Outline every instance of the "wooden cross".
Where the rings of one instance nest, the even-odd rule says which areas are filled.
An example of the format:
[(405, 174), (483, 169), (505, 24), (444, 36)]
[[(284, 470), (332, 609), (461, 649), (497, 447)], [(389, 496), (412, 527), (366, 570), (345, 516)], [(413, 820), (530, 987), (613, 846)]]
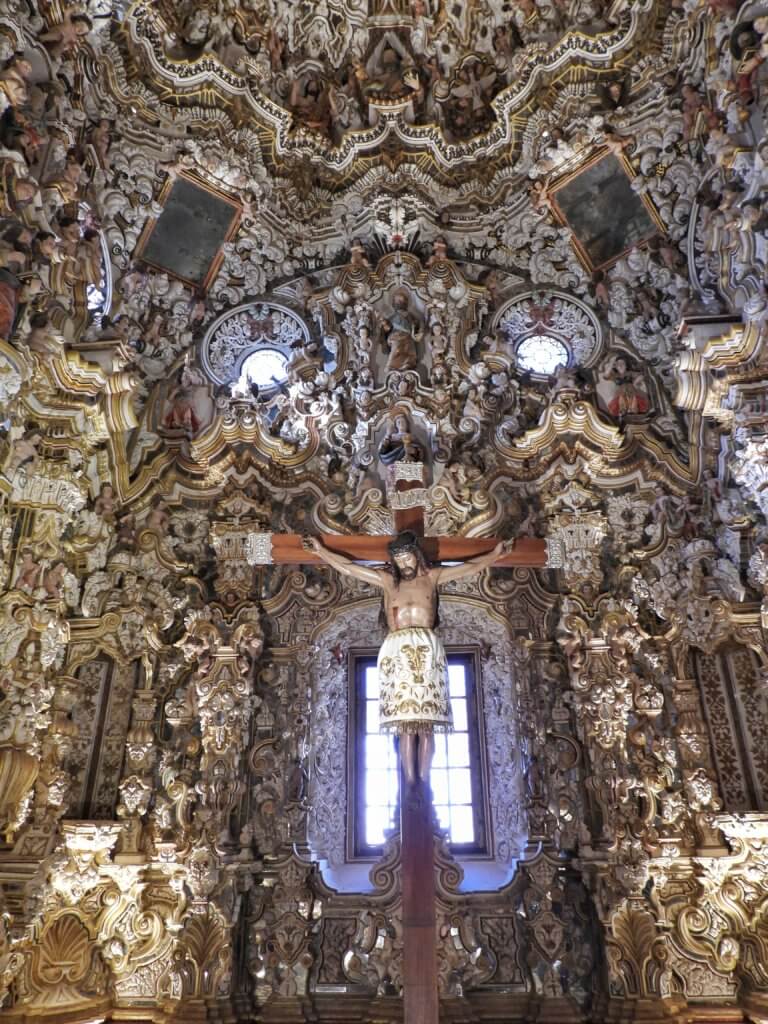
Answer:
[[(414, 786), (404, 786), (402, 776), (400, 788), (404, 1024), (439, 1024), (439, 1003), (436, 946), (436, 902), (432, 797), (429, 783), (419, 779)], [(424, 505), (415, 491), (420, 487), (414, 464), (395, 464), (393, 524), (397, 532), (408, 529), (416, 533), (429, 560), (433, 562), (456, 562), (489, 552), (496, 546), (497, 539), (470, 539), (450, 537), (424, 537)], [(317, 556), (303, 548), (301, 535), (281, 534), (253, 534), (249, 539), (249, 561), (255, 564), (323, 564)], [(319, 538), (329, 550), (359, 561), (384, 563), (390, 558), (386, 547), (393, 538), (389, 536), (345, 536), (322, 534)], [(543, 568), (547, 563), (546, 541), (533, 538), (519, 538), (510, 552), (496, 562), (497, 566)]]

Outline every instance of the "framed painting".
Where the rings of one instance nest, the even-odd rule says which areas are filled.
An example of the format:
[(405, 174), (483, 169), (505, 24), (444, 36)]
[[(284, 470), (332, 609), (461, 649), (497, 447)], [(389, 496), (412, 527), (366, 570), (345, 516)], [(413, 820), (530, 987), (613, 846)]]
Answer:
[(645, 196), (638, 195), (631, 187), (632, 168), (628, 161), (609, 152), (602, 152), (586, 165), (581, 167), (551, 187), (552, 207), (556, 217), (573, 232), (573, 243), (582, 262), (591, 271), (610, 266), (632, 247), (647, 241), (664, 229), (655, 210)]
[(233, 237), (239, 223), (242, 208), (236, 201), (195, 178), (185, 175), (179, 175), (167, 183), (159, 197), (164, 207), (159, 217), (148, 222), (139, 240), (135, 254), (137, 258), (149, 265), (185, 282), (200, 292), (205, 292), (215, 277), (223, 258), (221, 251), (222, 245)]

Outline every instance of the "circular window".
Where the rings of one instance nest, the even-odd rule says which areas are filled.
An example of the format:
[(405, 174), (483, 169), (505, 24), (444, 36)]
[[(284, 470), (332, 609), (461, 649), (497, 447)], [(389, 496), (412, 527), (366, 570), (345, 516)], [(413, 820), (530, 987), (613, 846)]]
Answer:
[(492, 330), (500, 330), (508, 340), (521, 369), (542, 376), (551, 376), (560, 367), (590, 367), (596, 365), (601, 351), (601, 331), (599, 323), (591, 310), (577, 299), (556, 291), (535, 291), (523, 294), (511, 299), (499, 309), (492, 321)]
[(240, 377), (237, 383), (238, 390), (248, 390), (252, 384), (256, 384), (260, 390), (266, 391), (276, 387), (286, 378), (287, 357), (277, 349), (265, 347), (250, 354), (243, 362)]
[(201, 347), (201, 360), (207, 376), (216, 383), (234, 386), (236, 382), (247, 387), (274, 388), (287, 377), (286, 368), (296, 350), (306, 347), (311, 341), (310, 328), (297, 314), (288, 308), (271, 302), (249, 302), (222, 314), (208, 329)]
[(535, 334), (524, 339), (517, 348), (516, 353), (517, 363), (521, 369), (537, 374), (548, 375), (554, 374), (559, 367), (567, 367), (569, 360), (569, 352), (565, 345), (556, 338), (543, 334)]

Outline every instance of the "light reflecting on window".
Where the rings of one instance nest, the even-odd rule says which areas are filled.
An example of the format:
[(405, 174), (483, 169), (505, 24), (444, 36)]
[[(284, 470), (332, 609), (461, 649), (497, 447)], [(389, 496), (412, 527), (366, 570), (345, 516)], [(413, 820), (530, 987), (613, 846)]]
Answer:
[(286, 377), (287, 357), (277, 349), (265, 347), (251, 353), (245, 360), (242, 366), (240, 378), (237, 385), (238, 390), (247, 391), (254, 382), (260, 389), (269, 390), (283, 381)]
[(364, 761), (364, 812), (365, 818), (364, 841), (367, 846), (379, 846), (384, 843), (386, 830), (392, 829), (397, 802), (399, 781), (397, 759), (393, 737), (379, 733), (379, 688), (377, 668), (375, 664), (366, 666), (364, 685), (365, 712)]
[(568, 350), (564, 344), (556, 338), (549, 335), (536, 334), (528, 337), (518, 346), (516, 353), (517, 362), (521, 369), (534, 373), (548, 375), (554, 374), (558, 367), (567, 367), (569, 356)]
[[(467, 673), (464, 662), (451, 663), (449, 655), (449, 688), (455, 732), (435, 735), (436, 747), (431, 776), (433, 800), (440, 826), (448, 832), (450, 843), (458, 845), (471, 845), (478, 841), (473, 810), (473, 770), (470, 754)], [(365, 726), (363, 761), (365, 775), (363, 787), (364, 841), (367, 846), (382, 846), (386, 832), (395, 826), (399, 781), (398, 765), (393, 737), (378, 733), (378, 681), (376, 665), (366, 665), (364, 678)]]

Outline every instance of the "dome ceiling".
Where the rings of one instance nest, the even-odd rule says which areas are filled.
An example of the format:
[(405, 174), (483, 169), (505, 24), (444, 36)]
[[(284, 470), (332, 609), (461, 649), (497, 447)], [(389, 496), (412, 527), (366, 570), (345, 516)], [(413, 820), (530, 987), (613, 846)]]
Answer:
[(437, 183), (456, 185), (475, 177), (512, 183), (527, 175), (538, 157), (537, 144), (566, 117), (590, 120), (654, 92), (667, 61), (676, 23), (667, 3), (590, 0), (435, 2), (423, 0), (326, 0), (288, 4), (257, 0), (249, 5), (152, 3), (140, 0), (129, 7), (113, 38), (122, 68), (116, 63), (113, 90), (147, 124), (211, 139), (237, 136), (240, 151), (257, 146), (264, 165), (281, 175), (311, 168), (311, 183), (333, 191), (346, 187), (382, 164), (392, 171), (411, 161)]

